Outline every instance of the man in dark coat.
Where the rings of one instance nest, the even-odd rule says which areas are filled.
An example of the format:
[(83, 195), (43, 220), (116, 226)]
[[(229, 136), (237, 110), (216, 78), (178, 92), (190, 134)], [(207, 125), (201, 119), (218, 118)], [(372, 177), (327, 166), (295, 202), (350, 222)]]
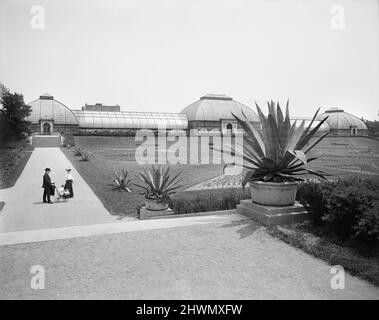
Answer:
[(46, 168), (45, 171), (45, 173), (43, 177), (43, 183), (42, 188), (44, 189), (43, 198), (43, 203), (52, 203), (50, 199), (52, 187), (52, 184), (51, 179), (49, 175), (50, 171), (51, 171), (50, 168)]

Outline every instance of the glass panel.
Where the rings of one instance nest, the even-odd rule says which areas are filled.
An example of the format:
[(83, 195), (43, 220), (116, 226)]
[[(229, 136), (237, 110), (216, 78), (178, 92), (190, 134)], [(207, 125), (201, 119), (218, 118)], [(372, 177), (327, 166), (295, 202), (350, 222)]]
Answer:
[[(110, 129), (126, 129), (130, 128), (137, 129), (143, 129), (147, 128), (156, 129), (160, 126), (164, 126), (168, 129), (187, 129), (187, 119), (185, 115), (179, 114), (150, 113), (148, 112), (99, 112), (77, 111), (75, 112), (81, 127)], [(208, 123), (199, 123), (198, 126), (218, 126), (218, 124)], [(66, 112), (66, 120), (68, 114)]]

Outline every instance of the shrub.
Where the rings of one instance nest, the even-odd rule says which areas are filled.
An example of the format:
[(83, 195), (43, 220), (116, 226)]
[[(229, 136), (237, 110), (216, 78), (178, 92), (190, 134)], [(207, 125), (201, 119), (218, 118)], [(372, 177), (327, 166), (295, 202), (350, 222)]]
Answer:
[(351, 178), (328, 182), (307, 182), (299, 185), (297, 197), (298, 201), (306, 206), (311, 215), (313, 222), (318, 225), (323, 225), (344, 238), (366, 241), (379, 241), (379, 196), (377, 192), (379, 185), (370, 179)]
[(299, 202), (310, 212), (310, 216), (312, 220), (315, 225), (323, 225), (323, 217), (326, 213), (326, 206), (324, 196), (325, 191), (332, 184), (330, 183), (315, 182), (309, 181), (299, 183), (296, 197)]
[(188, 191), (179, 193), (170, 200), (170, 207), (178, 214), (213, 211), (235, 209), (237, 204), (239, 204), (240, 200), (250, 198), (249, 190), (240, 188), (236, 189), (232, 188), (230, 189), (216, 189), (210, 190)]
[(64, 137), (64, 141), (63, 145), (64, 147), (69, 146), (75, 146), (75, 140), (72, 134), (65, 134)]
[(377, 200), (373, 207), (366, 211), (362, 215), (359, 219), (357, 224), (354, 228), (355, 233), (358, 238), (361, 238), (367, 241), (375, 240), (378, 241), (379, 239), (379, 203)]
[(136, 129), (132, 129), (112, 130), (106, 129), (104, 130), (82, 131), (78, 132), (73, 135), (78, 136), (119, 136), (134, 137), (136, 133)]

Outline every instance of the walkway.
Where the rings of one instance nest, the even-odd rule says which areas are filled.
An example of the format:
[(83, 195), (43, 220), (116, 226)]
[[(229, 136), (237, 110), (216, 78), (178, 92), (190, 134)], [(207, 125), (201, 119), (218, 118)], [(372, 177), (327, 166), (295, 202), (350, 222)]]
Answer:
[[(129, 231), (121, 233), (5, 246), (0, 246), (0, 299), (170, 299), (379, 299), (379, 288), (346, 273), (345, 289), (333, 290), (329, 284), (333, 276), (329, 265), (268, 235), (264, 228), (252, 221), (236, 221), (231, 214), (228, 221), (226, 216), (221, 220), (210, 223), (160, 229)], [(33, 275), (30, 270), (33, 265), (43, 266), (45, 273), (45, 290), (33, 290), (30, 286)], [(122, 222), (118, 225), (134, 224)]]
[[(0, 232), (8, 232), (24, 230), (28, 230), (52, 228), (77, 225), (116, 222), (118, 218), (111, 216), (87, 184), (75, 169), (59, 148), (35, 148), (20, 177), (12, 188), (0, 190), (0, 201), (4, 201), (5, 205), (3, 209), (0, 213)], [(70, 167), (75, 180), (74, 187), (75, 197), (66, 202), (57, 202), (51, 205), (42, 203), (42, 179), (46, 166), (52, 169), (50, 176), (57, 185), (64, 184), (65, 168)]]

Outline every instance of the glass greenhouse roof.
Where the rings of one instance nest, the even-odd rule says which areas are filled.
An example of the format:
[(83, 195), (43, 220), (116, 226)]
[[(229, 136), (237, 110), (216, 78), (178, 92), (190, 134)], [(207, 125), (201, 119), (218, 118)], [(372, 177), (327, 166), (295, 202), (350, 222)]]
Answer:
[(332, 108), (327, 110), (323, 113), (317, 116), (317, 119), (320, 120), (328, 116), (327, 122), (331, 130), (350, 130), (351, 126), (361, 130), (367, 130), (366, 124), (361, 120), (355, 116), (345, 112), (339, 108)]
[(186, 115), (182, 114), (170, 113), (142, 112), (110, 112), (88, 111), (73, 111), (79, 123), (79, 128), (98, 129), (159, 129), (186, 129), (188, 125), (188, 121)]
[(208, 94), (203, 96), (197, 101), (184, 108), (181, 112), (182, 113), (187, 115), (189, 121), (219, 121), (222, 119), (227, 119), (234, 120), (232, 113), (240, 117), (244, 117), (243, 114), (252, 122), (259, 122), (259, 119), (257, 115), (252, 109), (245, 105), (237, 101), (232, 98), (225, 95)]
[(38, 124), (40, 120), (54, 120), (54, 124), (66, 124), (77, 125), (77, 121), (73, 113), (70, 109), (60, 102), (56, 100), (52, 96), (45, 94), (47, 95), (40, 96), (40, 98), (28, 104), (32, 110), (30, 116), (26, 119), (34, 124)]

